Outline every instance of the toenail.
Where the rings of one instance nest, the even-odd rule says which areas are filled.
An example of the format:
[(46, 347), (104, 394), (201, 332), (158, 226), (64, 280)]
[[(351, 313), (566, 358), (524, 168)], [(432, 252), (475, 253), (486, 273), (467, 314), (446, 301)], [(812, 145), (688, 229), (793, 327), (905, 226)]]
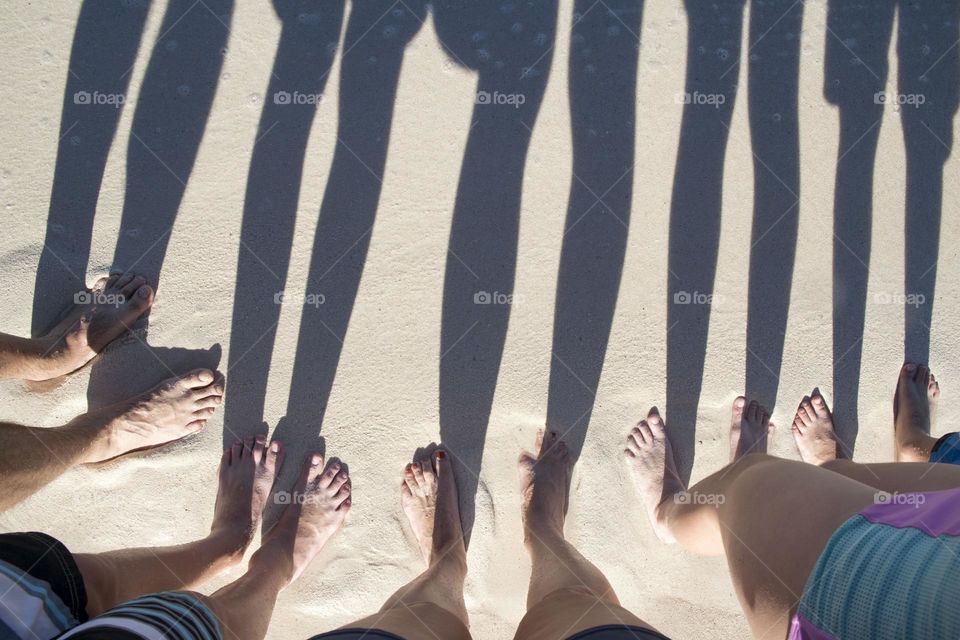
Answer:
[(339, 475), (339, 479), (344, 480), (347, 478), (347, 477), (346, 473), (341, 472)]
[(150, 288), (145, 285), (139, 288), (136, 293), (137, 296), (143, 299), (149, 298), (150, 292)]
[(279, 443), (277, 442), (273, 442), (270, 446), (270, 451), (275, 453), (279, 451)]
[(442, 459), (445, 458), (446, 455), (444, 451), (438, 451), (437, 454), (438, 459)]

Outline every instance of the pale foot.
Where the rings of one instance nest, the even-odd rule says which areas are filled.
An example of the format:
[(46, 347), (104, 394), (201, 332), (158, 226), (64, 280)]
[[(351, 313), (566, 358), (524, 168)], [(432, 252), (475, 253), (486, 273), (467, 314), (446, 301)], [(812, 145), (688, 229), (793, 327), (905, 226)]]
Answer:
[(223, 452), (218, 474), (219, 485), (211, 536), (223, 539), (227, 545), (234, 560), (239, 561), (252, 539), (274, 481), (276, 472), (282, 463), (281, 445), (276, 441), (267, 446), (265, 435), (247, 437), (234, 443)]
[(98, 430), (98, 437), (82, 459), (84, 463), (100, 462), (135, 450), (153, 447), (185, 437), (202, 429), (221, 403), (224, 391), (224, 380), (207, 369), (197, 369), (183, 376), (168, 379), (150, 391), (126, 401), (87, 413), (75, 419), (71, 424)]
[(831, 412), (819, 389), (815, 388), (810, 396), (804, 397), (798, 407), (791, 429), (802, 460), (815, 465), (821, 465), (832, 460), (848, 458), (839, 442), (834, 429)]
[(522, 501), (522, 517), (526, 543), (530, 544), (539, 541), (563, 537), (563, 528), (569, 500), (569, 489), (573, 465), (566, 443), (560, 439), (556, 431), (545, 433), (541, 429), (537, 434), (535, 445), (536, 453), (521, 452), (518, 462)]
[(340, 463), (332, 463), (324, 472), (324, 457), (318, 453), (312, 453), (307, 459), (293, 495), (278, 522), (265, 537), (262, 546), (251, 559), (250, 571), (260, 570), (280, 578), (280, 588), (284, 588), (297, 579), (334, 534), (340, 529), (351, 507), (351, 484), (349, 475)]
[(63, 320), (46, 335), (39, 339), (45, 346), (42, 359), (35, 376), (29, 376), (34, 380), (46, 380), (67, 374), (82, 367), (106, 346), (130, 328), (153, 304), (154, 292), (143, 277), (128, 274), (113, 274), (108, 278), (101, 278), (91, 290), (80, 292), (75, 295), (74, 305)]
[(747, 404), (745, 396), (739, 396), (733, 401), (729, 443), (730, 447), (730, 461), (732, 462), (737, 458), (737, 454), (740, 436), (741, 423), (743, 419), (743, 414)]
[(631, 470), (631, 476), (641, 496), (648, 516), (656, 534), (662, 541), (671, 543), (676, 541), (661, 513), (662, 505), (687, 489), (679, 476), (670, 443), (665, 430), (665, 424), (654, 406), (649, 412), (647, 418), (638, 423), (628, 436), (624, 456)]
[(446, 452), (440, 448), (407, 465), (404, 469), (401, 487), (401, 505), (417, 540), (422, 556), (428, 567), (444, 559), (459, 559), (465, 567), (466, 555), (459, 509), (459, 498), (455, 478)]
[(930, 451), (936, 439), (931, 436), (931, 410), (939, 397), (939, 385), (926, 366), (908, 362), (902, 366), (894, 398), (895, 448), (895, 461), (924, 462), (929, 461)]

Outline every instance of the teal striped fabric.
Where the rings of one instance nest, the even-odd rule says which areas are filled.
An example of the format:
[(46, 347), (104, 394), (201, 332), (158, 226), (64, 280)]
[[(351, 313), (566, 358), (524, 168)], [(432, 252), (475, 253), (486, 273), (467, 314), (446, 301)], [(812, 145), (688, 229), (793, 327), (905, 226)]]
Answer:
[(807, 582), (798, 613), (824, 633), (841, 640), (928, 639), (960, 639), (960, 538), (949, 535), (932, 536), (919, 529), (872, 522), (857, 514), (845, 522), (832, 536)]

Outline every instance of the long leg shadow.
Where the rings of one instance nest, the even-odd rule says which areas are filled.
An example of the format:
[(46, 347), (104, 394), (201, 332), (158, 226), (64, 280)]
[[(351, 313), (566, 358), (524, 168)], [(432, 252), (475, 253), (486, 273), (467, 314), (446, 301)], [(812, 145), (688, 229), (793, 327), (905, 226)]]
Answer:
[(804, 4), (792, 2), (765, 2), (756, 0), (750, 4), (750, 40), (748, 101), (752, 148), (754, 156), (754, 201), (750, 256), (745, 393), (772, 410), (777, 400), (795, 257), (800, 206), (798, 94), (801, 31)]
[(344, 12), (344, 2), (325, 3), (312, 12), (300, 12), (301, 5), (278, 1), (275, 6), (283, 24), (269, 84), (265, 96), (248, 175), (242, 223), (229, 352), (225, 414), (224, 446), (231, 445), (235, 434), (243, 435), (264, 431), (262, 426), (267, 381), (288, 271), (307, 143), (310, 131), (337, 49)]
[(86, 0), (80, 8), (72, 46), (61, 117), (58, 148), (43, 249), (38, 263), (33, 306), (32, 333), (40, 336), (50, 329), (75, 292), (84, 288), (89, 257), (95, 211), (109, 150), (114, 138), (126, 96), (132, 68), (142, 36), (150, 2), (127, 2), (104, 0)]
[(953, 120), (958, 108), (958, 88), (960, 84), (960, 53), (956, 45), (960, 37), (960, 1), (945, 0), (941, 2), (917, 3), (900, 2), (898, 16), (898, 62), (900, 106), (907, 155), (905, 231), (905, 360), (929, 363), (929, 346), (939, 251), (944, 165), (951, 152), (953, 143)]
[(884, 105), (877, 97), (885, 88), (888, 71), (887, 53), (892, 29), (894, 1), (882, 0), (866, 3), (855, 0), (832, 0), (828, 3), (825, 90), (826, 98), (840, 109), (840, 138), (836, 168), (834, 210), (833, 289), (833, 347), (834, 423), (840, 441), (852, 452), (858, 430), (858, 394), (869, 267), (873, 201), (874, 165)]
[(286, 414), (278, 426), (276, 434), (293, 446), (307, 446), (319, 433), (333, 384), (365, 262), (381, 191), (399, 75), (406, 46), (422, 25), (426, 8), (416, 3), (395, 3), (388, 0), (352, 4), (345, 36), (341, 72), (337, 142), (319, 215), (306, 287), (307, 299), (303, 301), (298, 344)]
[(461, 500), (461, 513), (467, 541), (473, 525), (483, 447), (505, 340), (514, 279), (523, 172), (532, 130), (544, 93), (556, 29), (556, 2), (506, 4), (502, 6), (449, 1), (435, 4), (437, 29), (443, 45), (456, 61), (478, 72), (477, 96), (458, 185), (444, 279), (439, 374), (439, 415), (442, 441), (454, 457)]
[(693, 461), (696, 418), (701, 389), (719, 240), (724, 161), (737, 86), (742, 26), (743, 0), (732, 0), (710, 3), (688, 0), (685, 4), (688, 20), (688, 41), (685, 95), (670, 214), (668, 273), (666, 415), (681, 477), (689, 479)]
[(138, 99), (127, 149), (127, 184), (120, 230), (114, 256), (114, 268), (121, 270), (134, 269), (154, 285), (158, 282), (170, 235), (205, 129), (223, 61), (234, 0), (170, 0), (150, 60)]
[(547, 413), (547, 427), (562, 433), (575, 456), (579, 456), (589, 425), (613, 319), (625, 253), (633, 189), (636, 101), (636, 84), (642, 5), (641, 0), (621, 0), (591, 10), (591, 0), (579, 0), (574, 8), (569, 65), (569, 97), (573, 143), (573, 170), (558, 278)]

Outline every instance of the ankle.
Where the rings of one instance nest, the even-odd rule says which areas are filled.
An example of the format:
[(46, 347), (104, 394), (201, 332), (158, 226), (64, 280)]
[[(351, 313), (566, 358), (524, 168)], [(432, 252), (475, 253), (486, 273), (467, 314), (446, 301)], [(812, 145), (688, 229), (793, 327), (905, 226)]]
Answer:
[(524, 544), (529, 550), (534, 547), (553, 547), (559, 544), (563, 544), (565, 540), (562, 527), (558, 527), (554, 525), (548, 525), (532, 526), (528, 525), (524, 527)]

